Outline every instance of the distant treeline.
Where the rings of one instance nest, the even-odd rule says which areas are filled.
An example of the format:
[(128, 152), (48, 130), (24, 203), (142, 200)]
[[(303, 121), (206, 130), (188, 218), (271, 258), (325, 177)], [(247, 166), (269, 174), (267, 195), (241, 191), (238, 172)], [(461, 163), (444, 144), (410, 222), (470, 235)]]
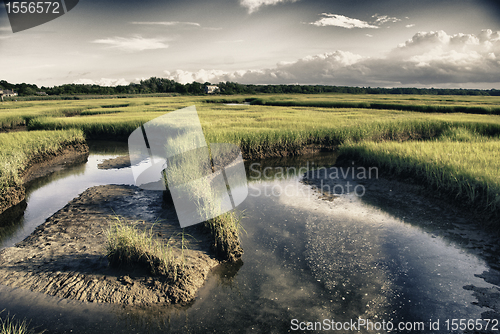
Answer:
[[(0, 80), (0, 89), (14, 90), (20, 96), (45, 95), (55, 96), (62, 95), (106, 95), (171, 93), (197, 95), (205, 94), (205, 86), (212, 84), (207, 82), (203, 83), (196, 82), (183, 84), (167, 79), (153, 77), (149, 79), (127, 85), (108, 87), (96, 85), (72, 84), (67, 84), (51, 87), (39, 87), (33, 84), (11, 84), (4, 80)], [(313, 85), (249, 85), (230, 82), (222, 82), (217, 84), (220, 95), (247, 94), (308, 94), (331, 93), (366, 94), (409, 94), (432, 95), (469, 95), (500, 96), (500, 90), (492, 89), (488, 90), (472, 89), (415, 88), (383, 88)]]

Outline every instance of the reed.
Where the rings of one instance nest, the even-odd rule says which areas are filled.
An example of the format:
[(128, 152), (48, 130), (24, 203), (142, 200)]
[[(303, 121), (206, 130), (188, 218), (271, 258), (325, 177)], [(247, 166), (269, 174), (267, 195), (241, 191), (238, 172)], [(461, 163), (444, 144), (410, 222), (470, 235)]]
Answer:
[[(35, 334), (34, 329), (30, 328), (30, 322), (25, 319), (21, 320), (16, 319), (15, 316), (8, 315), (4, 318), (0, 317), (0, 334)], [(0, 312), (1, 313), (4, 311)]]

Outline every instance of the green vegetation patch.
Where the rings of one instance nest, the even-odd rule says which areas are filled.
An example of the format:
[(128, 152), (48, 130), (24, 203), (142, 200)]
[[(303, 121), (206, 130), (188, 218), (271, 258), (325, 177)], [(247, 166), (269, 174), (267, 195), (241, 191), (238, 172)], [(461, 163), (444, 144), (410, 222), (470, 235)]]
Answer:
[[(76, 117), (48, 116), (31, 119), (27, 128), (31, 130), (81, 129), (87, 138), (110, 138), (126, 140), (131, 132), (146, 122), (171, 111), (195, 104), (208, 142), (227, 142), (239, 145), (247, 158), (258, 158), (271, 156), (299, 154), (304, 147), (311, 144), (335, 147), (348, 140), (392, 140), (427, 139), (437, 136), (443, 131), (455, 127), (473, 128), (490, 136), (496, 136), (500, 131), (500, 116), (457, 113), (423, 113), (398, 110), (354, 108), (326, 108), (327, 103), (353, 104), (388, 103), (437, 105), (441, 103), (448, 103), (454, 107), (459, 103), (464, 104), (471, 108), (477, 106), (491, 109), (500, 98), (494, 97), (454, 97), (448, 101), (449, 97), (420, 97), (368, 96), (376, 100), (370, 102), (367, 96), (356, 96), (344, 94), (331, 94), (327, 95), (308, 95), (266, 96), (271, 101), (292, 101), (290, 106), (250, 105), (227, 105), (207, 102), (221, 100), (221, 98), (184, 97), (124, 99), (122, 104), (112, 103), (113, 99), (103, 100), (69, 101), (72, 108), (82, 107), (83, 103), (87, 102), (87, 108)], [(301, 104), (315, 104), (315, 107), (295, 106)], [(236, 99), (245, 100), (249, 98), (236, 96)], [(105, 108), (110, 105), (114, 108)]]
[[(33, 334), (37, 333), (30, 327), (30, 323), (26, 319), (22, 320), (15, 319), (15, 316), (8, 315), (4, 318), (0, 317), (0, 334)], [(0, 312), (1, 313), (4, 311)]]
[(34, 157), (40, 155), (53, 155), (65, 146), (72, 144), (85, 144), (85, 139), (82, 132), (76, 129), (62, 131), (42, 131), (28, 132), (0, 133), (0, 146), (2, 149), (0, 152), (0, 187), (9, 186), (12, 181), (17, 182), (20, 176)]
[(151, 229), (143, 231), (137, 227), (137, 222), (128, 222), (120, 218), (116, 218), (116, 222), (110, 226), (106, 233), (107, 238), (106, 253), (109, 263), (114, 266), (140, 266), (148, 270), (150, 274), (167, 276), (175, 281), (182, 266), (182, 261), (176, 258), (171, 245), (155, 237)]
[(241, 258), (243, 251), (240, 245), (239, 234), (243, 229), (241, 225), (241, 216), (234, 212), (227, 212), (209, 220), (204, 223), (205, 227), (211, 232), (212, 238), (212, 251), (222, 260), (226, 260), (230, 262), (234, 262)]
[(437, 140), (427, 141), (385, 142), (370, 142), (348, 143), (340, 147), (340, 154), (365, 165), (377, 166), (385, 173), (414, 178), (422, 181), (432, 188), (462, 201), (472, 207), (496, 216), (500, 215), (500, 175), (499, 171), (500, 151), (500, 140), (486, 138), (473, 132), (462, 129), (455, 129), (442, 134)]
[(409, 111), (429, 113), (458, 113), (481, 114), (489, 114), (500, 115), (500, 98), (496, 96), (446, 96), (412, 95), (363, 95), (341, 94), (320, 94), (318, 95), (276, 95), (257, 97), (250, 102), (254, 105), (283, 106), (319, 107), (326, 108), (354, 108), (377, 109)]
[(24, 193), (22, 177), (23, 172), (39, 159), (42, 159), (57, 154), (60, 150), (69, 145), (85, 145), (85, 140), (82, 131), (75, 129), (63, 131), (44, 131), (26, 132), (0, 133), (0, 195), (1, 211), (8, 207), (10, 202), (16, 199), (10, 199), (12, 187)]

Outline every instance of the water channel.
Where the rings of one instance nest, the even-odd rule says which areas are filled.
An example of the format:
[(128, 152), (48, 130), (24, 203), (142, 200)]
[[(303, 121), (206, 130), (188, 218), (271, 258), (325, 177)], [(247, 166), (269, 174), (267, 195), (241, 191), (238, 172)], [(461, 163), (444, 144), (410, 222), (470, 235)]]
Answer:
[[(418, 333), (448, 333), (445, 321), (449, 319), (480, 319), (485, 312), (495, 313), (479, 303), (474, 291), (497, 289), (499, 282), (486, 278), (499, 273), (491, 265), (499, 259), (492, 253), (480, 254), (464, 241), (468, 236), (460, 231), (460, 214), (438, 206), (430, 200), (416, 198), (414, 204), (388, 185), (378, 186), (378, 179), (364, 185), (365, 195), (361, 197), (352, 192), (338, 197), (326, 197), (301, 181), (305, 166), (331, 166), (336, 162), (333, 152), (297, 158), (271, 159), (247, 164), (249, 195), (239, 208), (244, 212), (242, 243), (245, 252), (241, 262), (234, 265), (222, 265), (214, 270), (192, 304), (184, 307), (137, 308), (114, 305), (82, 303), (0, 285), (0, 310), (4, 309), (20, 318), (30, 319), (32, 326), (50, 333), (229, 333), (272, 333), (303, 332), (307, 322), (320, 322), (323, 329), (335, 322), (357, 322), (366, 318), (376, 325), (390, 322), (396, 327), (400, 323), (426, 325)], [(47, 218), (88, 187), (106, 184), (133, 184), (131, 168), (104, 170), (96, 168), (99, 162), (127, 153), (124, 144), (92, 144), (88, 162), (53, 174), (32, 185), (28, 193), (26, 211), (18, 223), (1, 229), (1, 247), (9, 247), (22, 240)], [(363, 332), (373, 333), (387, 331), (356, 328)], [(432, 328), (429, 323), (439, 321), (439, 328)], [(409, 330), (399, 331), (394, 327), (394, 332), (418, 332)], [(281, 173), (287, 166), (289, 173)]]

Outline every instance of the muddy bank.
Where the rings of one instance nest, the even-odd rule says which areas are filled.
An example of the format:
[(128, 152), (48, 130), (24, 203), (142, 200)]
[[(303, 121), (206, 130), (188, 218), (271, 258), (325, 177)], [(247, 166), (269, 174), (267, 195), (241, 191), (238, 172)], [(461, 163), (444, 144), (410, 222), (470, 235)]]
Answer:
[(0, 128), (0, 133), (18, 132), (27, 131), (27, 126), (25, 125), (20, 125), (18, 126), (14, 126), (10, 128)]
[(30, 236), (14, 247), (6, 248), (0, 252), (0, 284), (17, 287), (60, 297), (89, 302), (130, 304), (128, 305), (150, 305), (160, 303), (175, 303), (186, 304), (193, 300), (197, 291), (203, 284), (210, 269), (220, 263), (209, 255), (210, 243), (209, 235), (199, 227), (195, 226), (185, 229), (184, 243), (189, 244), (184, 251), (176, 250), (178, 256), (184, 256), (184, 269), (179, 272), (177, 281), (173, 282), (162, 276), (151, 276), (145, 269), (132, 267), (120, 268), (110, 267), (105, 256), (105, 229), (114, 223), (114, 217), (118, 216), (131, 221), (143, 220), (137, 227), (151, 229), (159, 238), (169, 239), (181, 249), (182, 233), (173, 208), (161, 208), (162, 193), (145, 191), (133, 186), (106, 185), (90, 188), (69, 203), (36, 229)]
[(244, 160), (259, 160), (269, 158), (274, 158), (305, 155), (312, 154), (323, 152), (333, 152), (335, 149), (335, 147), (326, 145), (314, 144), (304, 145), (292, 148), (282, 148), (278, 147), (274, 149), (249, 149), (245, 147), (241, 148), (242, 154)]
[[(312, 144), (310, 145), (302, 146), (298, 148), (292, 149), (261, 150), (260, 151), (254, 150), (246, 150), (242, 149), (242, 156), (245, 161), (259, 160), (269, 158), (277, 158), (295, 156), (299, 156), (315, 154), (321, 152), (333, 152), (336, 147)], [(113, 159), (106, 160), (99, 164), (98, 168), (103, 169), (117, 169), (130, 167), (130, 159), (128, 155), (124, 155)], [(227, 158), (234, 158), (236, 157), (230, 156)], [(218, 169), (216, 165), (214, 169)], [(231, 162), (231, 159), (227, 160)]]
[(73, 165), (84, 163), (88, 159), (89, 150), (88, 146), (82, 142), (68, 144), (65, 148), (53, 153), (47, 153), (34, 156), (27, 164), (24, 169), (20, 174), (23, 183), (15, 186), (0, 190), (0, 214), (23, 201), (25, 197), (25, 192), (30, 183), (37, 179), (51, 174)]
[(104, 161), (99, 164), (98, 163), (98, 168), (107, 170), (108, 169), (118, 169), (131, 167), (130, 158), (128, 155), (124, 155), (126, 156), (121, 156), (111, 159), (104, 160)]

